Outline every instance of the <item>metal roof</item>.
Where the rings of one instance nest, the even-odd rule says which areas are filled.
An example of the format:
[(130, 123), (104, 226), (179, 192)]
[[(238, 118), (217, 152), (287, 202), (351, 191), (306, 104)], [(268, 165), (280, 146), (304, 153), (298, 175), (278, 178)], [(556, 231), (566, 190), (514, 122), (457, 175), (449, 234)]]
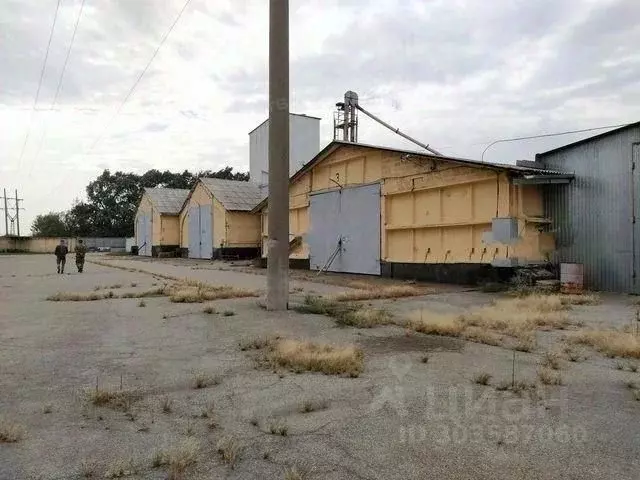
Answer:
[(640, 120), (639, 122), (631, 123), (625, 125), (608, 131), (576, 141), (544, 152), (536, 154), (536, 157), (558, 152), (559, 151), (567, 149), (610, 135), (615, 134), (630, 128), (640, 127)]
[[(553, 175), (574, 175), (570, 172), (555, 171), (539, 168), (529, 167), (510, 164), (503, 164), (491, 162), (486, 162), (457, 157), (441, 155), (439, 156), (428, 152), (402, 149), (390, 147), (335, 140), (328, 144), (313, 158), (290, 177), (289, 183), (291, 184), (308, 171), (314, 166), (336, 150), (344, 146), (349, 146), (379, 150), (403, 154), (407, 159), (411, 158), (417, 160), (423, 159), (442, 160), (475, 167), (489, 168), (496, 170), (504, 170), (522, 175), (526, 174)], [(267, 199), (266, 198), (252, 210), (257, 211), (266, 205)]]
[(175, 215), (179, 214), (183, 204), (189, 193), (189, 190), (185, 189), (157, 188), (145, 188), (145, 192), (153, 204), (161, 214)]
[(211, 193), (223, 206), (226, 210), (235, 211), (250, 211), (267, 196), (267, 190), (257, 184), (245, 181), (227, 180), (212, 178), (200, 178), (200, 180)]

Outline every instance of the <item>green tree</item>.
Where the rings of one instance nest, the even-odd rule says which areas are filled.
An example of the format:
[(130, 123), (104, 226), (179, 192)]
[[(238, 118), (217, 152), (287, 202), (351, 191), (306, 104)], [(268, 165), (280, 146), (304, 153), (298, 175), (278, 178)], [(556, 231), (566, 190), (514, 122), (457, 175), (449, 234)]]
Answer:
[(167, 170), (162, 172), (156, 169), (149, 170), (142, 175), (131, 173), (119, 172), (112, 173), (107, 169), (87, 186), (87, 202), (75, 205), (68, 213), (68, 229), (76, 235), (91, 236), (134, 236), (134, 222), (136, 210), (145, 188), (152, 188), (156, 187), (186, 189), (192, 188), (198, 178), (205, 177), (244, 181), (248, 181), (250, 174), (243, 172), (234, 172), (232, 167), (226, 167), (216, 171), (206, 170), (194, 174), (185, 169), (182, 173), (174, 173)]
[(94, 236), (95, 230), (95, 220), (96, 210), (93, 205), (83, 202), (76, 199), (72, 208), (65, 214), (64, 219), (67, 231), (69, 235), (81, 237), (88, 236)]
[(38, 215), (34, 220), (31, 227), (32, 234), (35, 236), (44, 237), (62, 237), (68, 234), (65, 222), (65, 214), (61, 212), (50, 212), (46, 214)]

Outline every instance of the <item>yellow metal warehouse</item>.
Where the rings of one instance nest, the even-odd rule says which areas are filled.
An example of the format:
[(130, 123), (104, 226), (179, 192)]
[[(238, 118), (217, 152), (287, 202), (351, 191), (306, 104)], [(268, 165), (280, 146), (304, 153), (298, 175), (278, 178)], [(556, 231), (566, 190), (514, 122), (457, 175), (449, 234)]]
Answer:
[[(494, 164), (368, 145), (333, 141), (290, 179), (290, 257), (292, 265), (314, 269), (466, 283), (474, 283), (483, 276), (495, 274), (494, 266), (506, 267), (547, 262), (554, 247), (553, 235), (545, 231), (550, 220), (543, 218), (541, 187), (535, 179), (551, 179), (555, 173), (521, 166)], [(261, 213), (262, 241), (267, 239), (267, 204), (266, 199), (253, 210)]]
[(138, 207), (135, 219), (135, 232), (136, 244), (139, 249), (139, 255), (150, 256), (158, 256), (160, 252), (176, 251), (179, 247), (180, 241), (179, 218), (180, 210), (190, 190), (182, 189), (156, 188), (146, 188)]
[(248, 182), (206, 178), (201, 178), (192, 189), (184, 203), (180, 215), (180, 244), (183, 256), (191, 258), (219, 258), (224, 257), (251, 258), (259, 255), (260, 239), (260, 217), (250, 212), (267, 194), (256, 184)]

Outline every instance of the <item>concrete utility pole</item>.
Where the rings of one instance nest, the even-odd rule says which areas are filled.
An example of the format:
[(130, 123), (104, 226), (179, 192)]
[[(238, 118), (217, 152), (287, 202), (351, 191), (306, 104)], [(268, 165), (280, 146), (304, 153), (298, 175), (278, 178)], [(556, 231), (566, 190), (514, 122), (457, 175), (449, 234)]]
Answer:
[(6, 189), (7, 188), (3, 189), (4, 208), (5, 224), (5, 235), (7, 236), (9, 235), (9, 231), (8, 222), (9, 216), (7, 202)]
[(271, 310), (286, 310), (288, 306), (289, 231), (289, 201), (288, 190), (289, 168), (289, 4), (288, 0), (270, 0), (269, 17), (269, 185), (268, 212), (268, 252), (266, 309)]
[(19, 205), (19, 201), (21, 201), (22, 200), (18, 198), (18, 192), (16, 188), (15, 193), (15, 215), (17, 226), (17, 235), (19, 238), (20, 234), (20, 229), (19, 210), (20, 210)]

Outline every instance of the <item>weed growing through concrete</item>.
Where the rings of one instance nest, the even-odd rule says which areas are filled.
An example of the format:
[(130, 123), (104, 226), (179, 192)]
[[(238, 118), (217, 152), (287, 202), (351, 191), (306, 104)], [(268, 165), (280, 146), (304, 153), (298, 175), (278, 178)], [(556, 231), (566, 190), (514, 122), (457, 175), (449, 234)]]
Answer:
[(637, 372), (639, 367), (637, 363), (629, 363), (628, 367), (631, 372)]
[(293, 466), (291, 467), (286, 467), (284, 474), (284, 480), (305, 480), (309, 478), (309, 471), (300, 467)]
[(203, 372), (194, 372), (192, 380), (192, 385), (194, 389), (202, 389), (208, 387), (212, 382), (211, 377)]
[(327, 374), (348, 374), (354, 377), (359, 376), (364, 367), (364, 354), (361, 349), (353, 345), (337, 346), (290, 339), (284, 339), (278, 341), (268, 353), (267, 358), (272, 364), (293, 370), (297, 369), (321, 372)]
[(553, 352), (546, 352), (542, 357), (540, 364), (543, 367), (548, 368), (553, 370), (557, 370), (561, 369), (561, 361), (560, 357), (557, 353)]
[(203, 310), (203, 313), (208, 314), (213, 314), (217, 313), (217, 312), (214, 307), (209, 305), (210, 306), (206, 306)]
[(618, 361), (615, 364), (615, 368), (618, 370), (624, 370), (625, 366), (624, 362)]
[(24, 436), (24, 431), (23, 427), (17, 424), (0, 417), (0, 443), (16, 443), (21, 441)]
[(234, 316), (236, 314), (235, 311), (231, 310), (225, 310), (223, 313), (224, 316), (227, 317)]
[(412, 314), (405, 325), (408, 328), (417, 332), (426, 334), (457, 337), (462, 333), (464, 328), (458, 316), (446, 314), (433, 313), (425, 310), (421, 310)]
[(139, 304), (138, 302), (138, 307), (146, 307), (146, 302), (144, 300), (140, 300)]
[(103, 478), (115, 479), (113, 478), (121, 478), (138, 474), (138, 470), (132, 458), (126, 459), (118, 459), (114, 461), (111, 465), (109, 465)]
[(221, 286), (216, 286), (200, 283), (189, 282), (185, 281), (186, 285), (182, 285), (169, 289), (168, 293), (171, 301), (178, 303), (200, 303), (213, 300), (249, 297), (254, 297), (259, 294), (253, 290), (243, 289), (225, 285)]
[(359, 305), (345, 303), (331, 298), (327, 299), (311, 295), (307, 295), (302, 305), (295, 306), (294, 309), (300, 313), (325, 315), (334, 318), (337, 324), (343, 326), (350, 326), (362, 328), (369, 328), (392, 323), (392, 315), (387, 311), (383, 309), (375, 309)]
[(244, 339), (239, 342), (239, 347), (241, 351), (254, 350), (259, 350), (264, 348), (273, 346), (280, 338), (279, 336), (270, 336), (268, 337), (258, 337), (251, 339)]
[(228, 436), (220, 439), (216, 445), (216, 449), (223, 463), (233, 469), (239, 460), (242, 452), (242, 445), (233, 437)]
[(490, 380), (492, 376), (486, 372), (482, 372), (475, 375), (474, 375), (473, 379), (474, 383), (482, 385), (488, 385)]
[(433, 291), (408, 285), (378, 286), (372, 285), (370, 288), (347, 291), (332, 296), (331, 299), (339, 302), (350, 301), (356, 301), (378, 299), (384, 299), (408, 297), (423, 295)]
[(538, 371), (538, 378), (542, 384), (547, 385), (562, 385), (562, 379), (559, 373), (552, 370), (548, 368), (543, 368)]
[(168, 414), (172, 413), (173, 409), (173, 400), (168, 396), (164, 396), (161, 400), (160, 404), (162, 412)]
[(315, 411), (324, 410), (328, 409), (329, 403), (327, 400), (314, 400), (308, 399), (303, 401), (299, 409), (300, 413), (310, 413)]
[(79, 472), (82, 478), (95, 478), (97, 471), (97, 464), (94, 460), (88, 459), (81, 460)]
[(283, 420), (275, 420), (270, 423), (269, 428), (269, 432), (273, 435), (288, 436), (288, 427), (287, 423)]
[(505, 391), (509, 390), (511, 386), (511, 382), (504, 380), (506, 381), (502, 381), (497, 384), (496, 383), (495, 389), (498, 391)]
[(43, 412), (44, 414), (48, 414), (52, 413), (53, 409), (53, 408), (52, 404), (45, 404), (43, 408)]
[(133, 288), (137, 287), (137, 283), (133, 282), (129, 285)]
[(430, 359), (429, 355), (422, 355), (420, 359), (421, 363), (425, 363), (424, 364), (428, 363), (429, 359)]
[(86, 392), (86, 397), (89, 402), (96, 406), (102, 407), (106, 407), (127, 412), (136, 401), (140, 400), (142, 396), (140, 392), (128, 390), (110, 390), (97, 388), (95, 389), (88, 389)]
[(568, 337), (568, 341), (574, 343), (588, 345), (594, 348), (598, 351), (611, 358), (619, 357), (640, 358), (640, 337), (637, 337), (631, 333), (623, 332), (615, 330), (589, 330), (574, 333)]

